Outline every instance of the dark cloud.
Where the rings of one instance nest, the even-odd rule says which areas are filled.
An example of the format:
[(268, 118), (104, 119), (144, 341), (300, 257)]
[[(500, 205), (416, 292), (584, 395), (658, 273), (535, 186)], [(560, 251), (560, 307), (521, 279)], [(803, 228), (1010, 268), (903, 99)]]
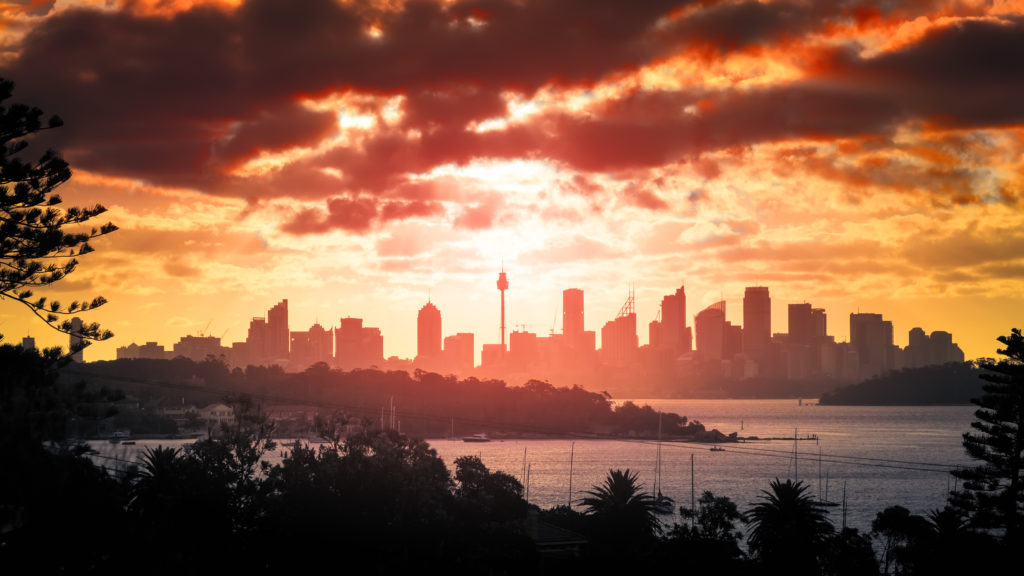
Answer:
[[(331, 198), (326, 211), (301, 211), (284, 228), (298, 234), (337, 228), (361, 233), (380, 221), (441, 214), (434, 191), (413, 185), (408, 178), (446, 164), (463, 165), (476, 159), (528, 158), (553, 161), (582, 172), (613, 173), (650, 168), (701, 156), (704, 152), (796, 138), (825, 140), (888, 134), (909, 121), (937, 127), (986, 127), (1024, 124), (1024, 109), (1017, 102), (1024, 89), (1024, 20), (966, 21), (934, 30), (900, 50), (866, 58), (853, 46), (822, 48), (808, 76), (788, 85), (738, 89), (637, 90), (580, 115), (551, 112), (506, 129), (479, 133), (465, 130), (470, 123), (506, 113), (505, 92), (530, 95), (543, 86), (587, 87), (596, 82), (687, 51), (716, 54), (790, 42), (839, 22), (855, 23), (930, 10), (935, 2), (784, 2), (648, 1), (623, 4), (615, 0), (406, 2), (402, 10), (378, 11), (365, 2), (249, 0), (234, 11), (202, 6), (170, 16), (74, 9), (51, 14), (22, 39), (17, 58), (0, 65), (0, 75), (17, 81), (16, 98), (62, 115), (67, 124), (52, 137), (75, 167), (242, 197), (285, 196)], [(376, 130), (365, 140), (298, 163), (256, 180), (226, 176), (224, 172), (263, 151), (315, 144), (336, 130), (332, 114), (309, 111), (297, 101), (337, 93), (377, 96), (405, 95), (402, 125)], [(458, 226), (485, 227), (495, 222), (497, 204), (477, 201), (456, 217)], [(632, 191), (626, 199), (655, 210), (665, 203), (650, 191)], [(699, 161), (694, 168), (706, 178), (716, 178), (722, 169), (712, 161)], [(970, 178), (949, 167), (932, 178)], [(594, 190), (585, 180), (571, 186), (585, 195)], [(971, 192), (962, 192), (955, 201), (974, 201)], [(366, 34), (370, 25), (380, 28), (380, 38)]]
[(315, 142), (332, 135), (337, 132), (337, 117), (335, 113), (312, 111), (299, 104), (294, 103), (279, 108), (271, 112), (264, 112), (254, 119), (241, 123), (225, 137), (215, 151), (219, 161), (229, 166), (257, 155), (264, 150), (273, 152)]

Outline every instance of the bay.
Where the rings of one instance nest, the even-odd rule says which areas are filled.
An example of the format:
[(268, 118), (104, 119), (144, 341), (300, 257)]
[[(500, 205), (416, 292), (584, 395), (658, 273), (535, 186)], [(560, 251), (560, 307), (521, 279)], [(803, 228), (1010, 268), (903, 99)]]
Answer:
[[(698, 499), (704, 490), (733, 499), (742, 510), (748, 509), (775, 478), (804, 480), (813, 496), (841, 503), (845, 485), (847, 525), (867, 532), (876, 514), (890, 505), (900, 505), (919, 515), (943, 507), (949, 490), (958, 487), (949, 473), (955, 467), (973, 465), (962, 449), (961, 438), (973, 419), (974, 406), (825, 406), (794, 400), (715, 400), (639, 399), (632, 402), (683, 415), (726, 433), (735, 432), (742, 437), (757, 436), (760, 440), (722, 444), (724, 451), (711, 451), (708, 444), (647, 440), (498, 439), (485, 443), (467, 443), (459, 439), (427, 439), (452, 472), (457, 457), (477, 454), (490, 469), (507, 472), (524, 482), (530, 502), (544, 508), (571, 503), (576, 509), (586, 490), (602, 482), (610, 469), (631, 469), (649, 491), (655, 490), (660, 445), (660, 491), (681, 506), (690, 506), (692, 492)], [(95, 441), (99, 462), (113, 469), (135, 460), (145, 446), (182, 446), (190, 440), (139, 440), (131, 447)], [(843, 523), (842, 506), (829, 507), (831, 519), (838, 528)], [(266, 456), (273, 463), (281, 461), (281, 450)], [(680, 520), (677, 513), (664, 519), (667, 524)]]

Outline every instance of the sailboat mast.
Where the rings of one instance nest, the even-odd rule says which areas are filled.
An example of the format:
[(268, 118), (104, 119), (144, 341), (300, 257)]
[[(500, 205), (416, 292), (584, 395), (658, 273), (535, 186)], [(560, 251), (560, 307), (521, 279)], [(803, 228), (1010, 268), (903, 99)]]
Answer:
[(571, 443), (570, 462), (569, 480), (568, 501), (568, 506), (571, 511), (572, 504), (572, 481), (573, 473), (574, 451), (574, 442)]
[(695, 527), (695, 518), (696, 514), (695, 501), (694, 474), (694, 455), (695, 454), (691, 453), (691, 532)]

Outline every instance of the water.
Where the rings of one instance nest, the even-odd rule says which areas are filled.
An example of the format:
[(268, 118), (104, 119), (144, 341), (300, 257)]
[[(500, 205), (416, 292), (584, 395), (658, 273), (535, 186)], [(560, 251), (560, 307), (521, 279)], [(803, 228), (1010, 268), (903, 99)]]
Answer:
[[(634, 400), (661, 410), (679, 413), (725, 433), (790, 440), (765, 440), (722, 445), (726, 451), (712, 452), (706, 444), (661, 442), (661, 492), (688, 508), (691, 496), (691, 454), (693, 458), (693, 486), (697, 499), (705, 489), (730, 498), (746, 511), (774, 479), (798, 478), (809, 485), (812, 495), (841, 503), (846, 483), (846, 524), (868, 532), (875, 515), (888, 506), (899, 504), (920, 515), (942, 507), (954, 481), (948, 472), (952, 467), (973, 465), (962, 449), (961, 439), (973, 418), (974, 406), (881, 407), (800, 405), (796, 400)], [(530, 502), (544, 508), (571, 502), (577, 507), (586, 490), (602, 482), (610, 469), (631, 469), (649, 491), (655, 487), (658, 441), (600, 440), (497, 440), (487, 443), (466, 443), (460, 440), (428, 439), (453, 472), (456, 457), (477, 454), (490, 469), (508, 472), (527, 484)], [(140, 440), (132, 447), (95, 442), (107, 466), (133, 459), (146, 446), (183, 444), (188, 441)], [(842, 506), (829, 508), (835, 526), (842, 525)], [(798, 440), (794, 459), (794, 432), (801, 438), (814, 434), (818, 440)], [(570, 455), (572, 450), (572, 492), (570, 496)], [(280, 462), (279, 453), (268, 458)], [(678, 514), (666, 521), (679, 521)]]

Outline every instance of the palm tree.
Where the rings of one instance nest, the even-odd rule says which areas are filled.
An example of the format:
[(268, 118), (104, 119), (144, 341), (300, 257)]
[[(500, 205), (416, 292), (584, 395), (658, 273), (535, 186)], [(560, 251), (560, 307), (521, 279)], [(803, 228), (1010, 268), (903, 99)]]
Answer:
[(754, 505), (747, 514), (749, 550), (767, 567), (785, 567), (790, 574), (818, 572), (818, 557), (824, 542), (833, 532), (833, 527), (827, 516), (827, 510), (807, 493), (808, 487), (801, 481), (787, 480), (783, 482), (776, 479), (770, 483), (770, 490), (762, 490), (762, 501)]
[(638, 474), (627, 470), (610, 470), (603, 484), (593, 486), (582, 500), (588, 514), (594, 521), (597, 540), (603, 540), (606, 536), (613, 542), (627, 544), (648, 541), (662, 531), (658, 517), (660, 500), (642, 488), (644, 486), (638, 482)]

